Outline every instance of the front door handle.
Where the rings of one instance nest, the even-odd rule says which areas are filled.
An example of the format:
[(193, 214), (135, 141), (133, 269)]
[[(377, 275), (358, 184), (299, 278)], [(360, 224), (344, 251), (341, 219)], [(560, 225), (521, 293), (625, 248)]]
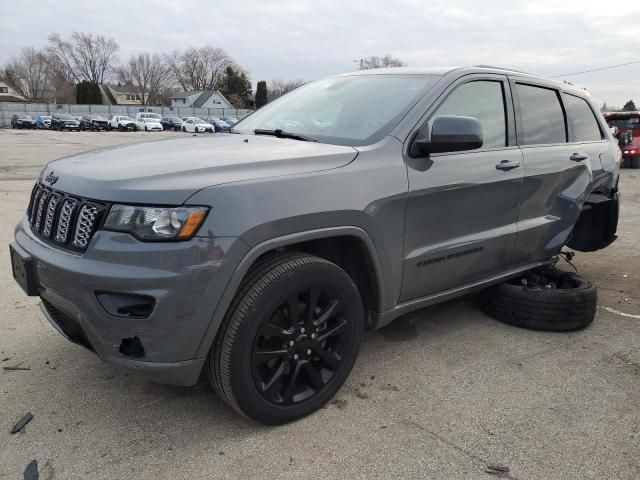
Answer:
[(570, 156), (570, 160), (578, 162), (576, 161), (579, 161), (585, 160), (589, 157), (587, 155), (579, 153), (574, 153)]
[(507, 171), (520, 167), (520, 161), (502, 160), (496, 165), (496, 169), (504, 171)]

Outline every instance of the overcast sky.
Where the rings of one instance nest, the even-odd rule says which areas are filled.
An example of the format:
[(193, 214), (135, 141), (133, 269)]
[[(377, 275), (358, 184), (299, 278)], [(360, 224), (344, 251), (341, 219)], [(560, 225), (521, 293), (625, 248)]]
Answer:
[[(549, 76), (640, 60), (640, 2), (565, 1), (469, 0), (395, 0), (389, 1), (313, 0), (231, 0), (222, 2), (197, 0), (111, 0), (104, 2), (78, 1), (23, 0), (4, 4), (0, 20), (0, 63), (4, 63), (24, 46), (44, 46), (49, 32), (56, 31), (66, 37), (75, 30), (111, 36), (121, 45), (120, 57), (125, 59), (131, 52), (148, 51), (163, 52), (195, 45), (209, 44), (223, 48), (251, 74), (252, 81), (276, 78), (309, 80), (356, 69), (355, 60), (365, 56), (391, 53), (412, 66), (489, 64), (510, 67)], [(605, 71), (564, 77), (576, 84), (588, 88), (599, 103), (621, 105), (631, 97), (640, 103), (640, 64)]]

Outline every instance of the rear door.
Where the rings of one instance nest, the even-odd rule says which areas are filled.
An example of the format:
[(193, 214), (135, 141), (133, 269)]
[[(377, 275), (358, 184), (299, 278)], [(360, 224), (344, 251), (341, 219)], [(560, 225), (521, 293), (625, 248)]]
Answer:
[(579, 215), (583, 203), (589, 192), (592, 178), (590, 164), (594, 160), (599, 163), (598, 155), (569, 141), (568, 121), (560, 91), (545, 84), (516, 79), (511, 81), (518, 122), (518, 140), (524, 156), (524, 176), (523, 191), (518, 218), (518, 234), (512, 264), (521, 265), (546, 260), (557, 254), (565, 243)]
[(420, 129), (430, 128), (432, 121), (440, 115), (452, 115), (474, 117), (480, 121), (483, 132), (483, 146), (478, 150), (432, 154), (427, 158), (408, 159), (409, 197), (406, 209), (403, 282), (401, 302), (426, 296), (478, 281), (504, 270), (512, 250), (516, 235), (517, 212), (523, 174), (521, 150), (516, 146), (510, 89), (505, 75), (469, 75), (460, 79), (447, 90), (432, 113), (428, 113)]
[(610, 195), (609, 188), (612, 183), (609, 178), (616, 162), (616, 147), (604, 134), (603, 127), (596, 118), (593, 107), (585, 98), (565, 92), (562, 97), (568, 117), (569, 135), (570, 142), (574, 147), (574, 156), (584, 157), (583, 161), (590, 167), (593, 177), (592, 184), (595, 193), (588, 197), (578, 220), (573, 228), (567, 245), (571, 248), (581, 251), (593, 251), (608, 246), (615, 238), (618, 220), (618, 200), (617, 195)]

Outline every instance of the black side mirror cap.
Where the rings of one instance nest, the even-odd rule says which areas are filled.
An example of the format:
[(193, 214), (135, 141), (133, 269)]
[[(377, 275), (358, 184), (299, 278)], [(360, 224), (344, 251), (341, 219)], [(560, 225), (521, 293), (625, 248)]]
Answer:
[(434, 153), (439, 153), (472, 150), (482, 147), (483, 143), (483, 138), (482, 127), (480, 123), (476, 118), (460, 116), (441, 116), (434, 119), (430, 134), (430, 138), (418, 136), (414, 142), (414, 149), (423, 155), (428, 155)]

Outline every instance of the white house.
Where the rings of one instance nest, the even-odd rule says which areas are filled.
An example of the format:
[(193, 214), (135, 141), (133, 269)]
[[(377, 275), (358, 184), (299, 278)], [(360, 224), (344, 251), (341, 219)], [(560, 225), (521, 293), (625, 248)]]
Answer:
[(229, 109), (233, 108), (229, 101), (218, 91), (204, 90), (206, 91), (190, 91), (177, 94), (171, 97), (171, 107), (207, 108), (224, 108)]

